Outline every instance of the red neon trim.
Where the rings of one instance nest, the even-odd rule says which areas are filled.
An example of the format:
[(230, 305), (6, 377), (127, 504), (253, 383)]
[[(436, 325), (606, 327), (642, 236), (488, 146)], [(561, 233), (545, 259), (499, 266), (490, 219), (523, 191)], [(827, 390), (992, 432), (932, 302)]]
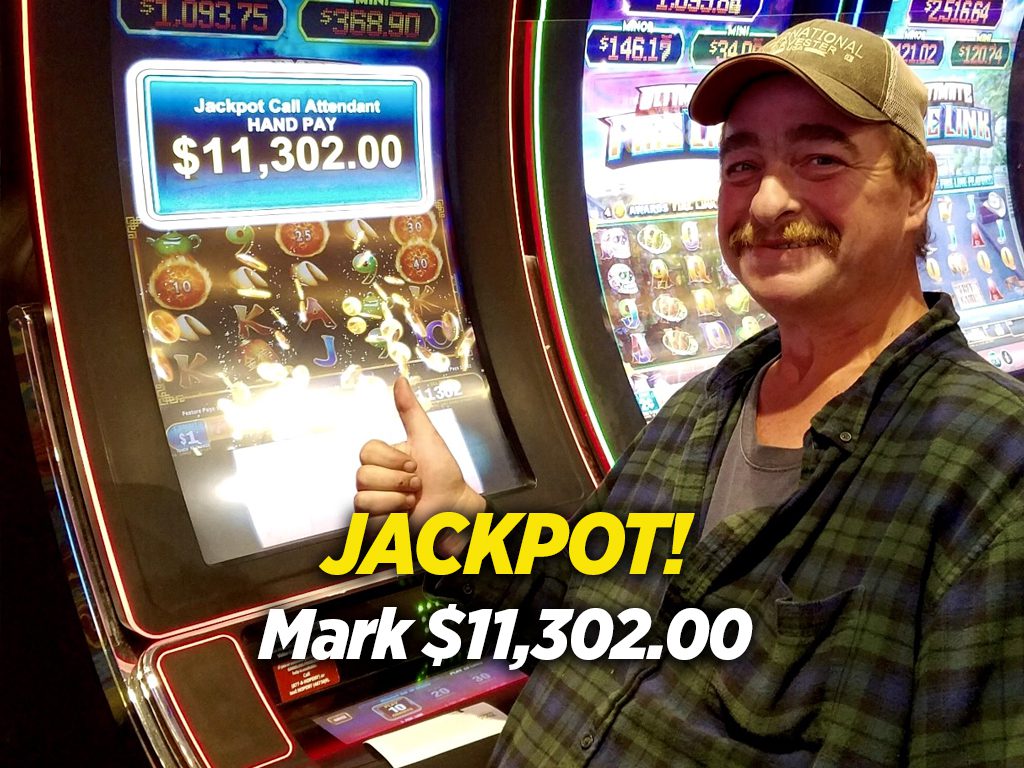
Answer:
[[(78, 446), (86, 481), (86, 488), (95, 510), (100, 527), (102, 540), (109, 557), (111, 552), (111, 542), (103, 516), (102, 507), (93, 474), (88, 448), (85, 441), (73, 382), (71, 378), (60, 307), (56, 299), (57, 293), (50, 255), (48, 226), (44, 209), (35, 116), (35, 94), (32, 70), (32, 44), (29, 28), (29, 0), (22, 0), (22, 35), (26, 116), (33, 197), (36, 212), (37, 237), (47, 290), (58, 356), (60, 361), (59, 372), (63, 379), (68, 399), (74, 438)], [(116, 590), (130, 624), (134, 625), (120, 572), (115, 563), (111, 561), (111, 568)]]
[(238, 642), (231, 635), (221, 634), (199, 640), (161, 652), (157, 657), (155, 665), (160, 679), (177, 714), (178, 718), (207, 768), (214, 768), (203, 746), (199, 741), (177, 699), (163, 667), (164, 660), (173, 654), (215, 641), (226, 640), (232, 645), (271, 719), (283, 737), (287, 750), (282, 754), (260, 763), (253, 764), (247, 768), (262, 768), (287, 758), (295, 751), (295, 745), (281, 723), (247, 661)]
[[(541, 283), (547, 305), (544, 310), (536, 303), (533, 277), (527, 263), (526, 239), (519, 192), (514, 117), (515, 113), (514, 86), (518, 0), (513, 0), (510, 35), (507, 91), (508, 103), (508, 132), (510, 171), (516, 227), (525, 278), (538, 337), (543, 342), (545, 337), (542, 311), (550, 312), (551, 302), (542, 268)], [(544, 358), (563, 415), (570, 429), (570, 433), (589, 476), (596, 488), (602, 477), (594, 472), (590, 458), (595, 453), (600, 456), (601, 452), (589, 450), (581, 441), (567, 402), (549, 354), (545, 353)], [(536, 183), (532, 176), (530, 120), (526, 119), (525, 130), (520, 126), (527, 138), (527, 160), (524, 164), (528, 174), (527, 187), (530, 191), (531, 213), (535, 220), (537, 210), (536, 200), (532, 193)], [(528, 68), (524, 80), (527, 89), (523, 101), (527, 118), (531, 115), (529, 93), (530, 73)], [(537, 228), (535, 221), (532, 240), (542, 266), (542, 248), (536, 236)], [(579, 410), (578, 394), (572, 389), (575, 410)], [(587, 429), (587, 438), (594, 444), (594, 434)], [(559, 360), (564, 368), (564, 357)], [(528, 44), (523, 47), (529, 52)], [(527, 55), (527, 68), (530, 60)]]
[[(134, 614), (118, 561), (118, 551), (111, 538), (81, 418), (69, 357), (50, 250), (48, 220), (44, 206), (36, 122), (35, 93), (31, 62), (33, 58), (29, 25), (29, 0), (22, 0), (22, 27), (26, 116), (32, 183), (40, 257), (47, 289), (61, 377), (68, 400), (73, 438), (80, 456), (84, 484), (96, 518), (103, 548), (118, 600), (129, 628), (148, 639), (160, 639), (189, 631), (200, 630), (300, 596), (333, 591), (333, 587), (297, 592), (162, 632), (156, 632), (143, 627)], [(575, 378), (567, 375), (569, 388), (587, 436), (593, 445), (598, 445), (595, 429), (586, 413)], [(532, 108), (529, 94), (532, 72), (531, 58), (533, 42), (531, 33), (526, 46), (527, 75), (524, 81), (527, 97), (524, 102), (528, 119)], [(531, 161), (526, 164), (535, 228), (537, 224), (536, 184)], [(572, 422), (550, 360), (545, 358), (563, 413), (571, 428)], [(580, 442), (575, 429), (569, 428), (592, 481), (597, 484), (600, 478), (595, 475), (588, 460), (588, 453)], [(556, 322), (557, 332), (553, 334), (563, 367), (568, 366), (562, 327)], [(513, 187), (521, 248), (525, 259), (525, 252), (513, 162)], [(548, 306), (552, 306), (552, 295), (546, 271), (542, 269), (541, 281)], [(608, 466), (601, 450), (588, 452), (595, 455), (604, 472)], [(511, 105), (513, 44), (510, 48), (509, 101)], [(513, 2), (511, 35), (515, 36), (517, 3)], [(528, 157), (532, 158), (532, 131), (526, 130)], [(543, 244), (537, 243), (537, 259), (544, 265)], [(540, 308), (534, 305), (535, 321), (540, 331)], [(528, 284), (532, 282), (527, 270)]]
[[(537, 257), (542, 267), (540, 272), (549, 314), (553, 321), (555, 345), (582, 425), (591, 443), (596, 449), (592, 451), (603, 473), (607, 474), (611, 465), (601, 449), (596, 426), (591, 419), (582, 396), (581, 384), (573, 374), (565, 337), (567, 330), (562, 324), (554, 308), (556, 304), (553, 287), (546, 264), (550, 263), (544, 247), (543, 238), (538, 237), (536, 243)], [(527, 186), (535, 233), (541, 231), (539, 196), (534, 158), (536, 148), (532, 129), (534, 106), (532, 96), (534, 50), (536, 46), (536, 31), (529, 38), (524, 54), (525, 65), (524, 90), (524, 118), (529, 128), (525, 131), (527, 144), (526, 151), (531, 161), (527, 163)]]
[(44, 205), (36, 125), (35, 94), (31, 63), (33, 59), (29, 26), (29, 0), (21, 0), (22, 16), (22, 35), (27, 128), (32, 186), (37, 228), (37, 238), (49, 302), (58, 359), (58, 374), (64, 382), (71, 418), (72, 438), (78, 448), (82, 464), (84, 484), (98, 524), (102, 545), (113, 581), (116, 595), (129, 628), (142, 636), (152, 639), (162, 639), (181, 633), (198, 630), (253, 613), (270, 606), (291, 600), (301, 595), (312, 595), (334, 591), (337, 587), (326, 587), (296, 592), (213, 617), (197, 623), (160, 632), (148, 630), (140, 624), (134, 614), (117, 559), (117, 550), (112, 541), (105, 516), (79, 411), (78, 400), (69, 362), (64, 325), (57, 296), (56, 280), (50, 254), (48, 221)]

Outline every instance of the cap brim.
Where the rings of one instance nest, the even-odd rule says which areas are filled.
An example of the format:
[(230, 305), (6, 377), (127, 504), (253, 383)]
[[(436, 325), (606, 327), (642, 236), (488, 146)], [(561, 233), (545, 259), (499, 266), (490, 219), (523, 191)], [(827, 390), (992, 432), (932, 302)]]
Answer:
[(825, 74), (818, 72), (808, 73), (792, 63), (771, 54), (753, 53), (733, 58), (719, 64), (705, 76), (693, 93), (689, 105), (689, 115), (700, 124), (712, 125), (724, 122), (742, 90), (756, 80), (773, 74), (788, 73), (798, 77), (820, 93), (823, 97), (842, 111), (855, 118), (870, 122), (890, 122), (889, 118), (849, 86)]

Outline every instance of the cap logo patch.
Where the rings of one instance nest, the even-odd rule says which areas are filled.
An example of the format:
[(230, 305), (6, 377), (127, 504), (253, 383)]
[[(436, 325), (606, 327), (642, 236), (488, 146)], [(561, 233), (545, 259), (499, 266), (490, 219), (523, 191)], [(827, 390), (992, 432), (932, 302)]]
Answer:
[(928, 110), (927, 92), (919, 77), (908, 66), (891, 43), (869, 31), (836, 21), (817, 19), (802, 23), (783, 32), (773, 40), (766, 42), (759, 52), (738, 55), (720, 63), (706, 75), (698, 85), (690, 100), (689, 113), (698, 122), (710, 124), (724, 121), (740, 92), (757, 79), (783, 69), (799, 76), (816, 89), (825, 100), (852, 118), (869, 122), (888, 122), (902, 130), (921, 145), (926, 143), (924, 118)]
[(790, 51), (814, 54), (820, 56), (842, 55), (843, 59), (850, 63), (863, 58), (862, 52), (863, 46), (848, 37), (830, 30), (813, 27), (803, 27), (791, 31), (765, 44), (763, 50), (770, 53), (777, 54)]

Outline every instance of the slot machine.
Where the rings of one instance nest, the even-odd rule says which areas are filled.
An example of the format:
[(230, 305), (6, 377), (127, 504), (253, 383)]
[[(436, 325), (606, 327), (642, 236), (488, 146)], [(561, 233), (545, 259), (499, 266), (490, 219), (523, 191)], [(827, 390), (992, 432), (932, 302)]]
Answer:
[(421, 648), (431, 609), (418, 579), (387, 572), (338, 578), (320, 571), (319, 563), (340, 553), (351, 510), (359, 447), (368, 438), (403, 439), (389, 384), (405, 374), (459, 460), (466, 478), (503, 509), (571, 512), (593, 488), (599, 471), (568, 403), (527, 279), (511, 201), (504, 86), (482, 95), (465, 86), (465, 79), (489, 71), (492, 85), (506, 83), (512, 6), (461, 2), (353, 3), (346, 0), (128, 0), (73, 4), (23, 0), (21, 11), (31, 192), (44, 297), (10, 311), (13, 332), (31, 379), (69, 554), (100, 673), (155, 764), (212, 766), (381, 764), (362, 746), (367, 738), (480, 699), (506, 708), (525, 677), (489, 662), (432, 667), (415, 651), (406, 660), (293, 660), (287, 648), (264, 662), (256, 658), (268, 610), (318, 608), (318, 619), (371, 620), (394, 607), (394, 621), (413, 620), (406, 648)]
[(595, 0), (544, 4), (542, 19), (526, 42), (524, 154), (530, 166), (530, 198), (549, 311), (579, 413), (603, 466), (607, 468), (674, 391), (773, 320), (745, 291), (722, 260), (716, 237), (718, 127), (702, 127), (688, 120), (687, 103), (696, 82), (719, 61), (758, 48), (788, 26), (813, 17), (833, 18), (886, 34), (930, 88), (929, 147), (938, 157), (940, 176), (930, 223), (934, 238), (920, 270), (924, 290), (943, 290), (953, 295), (967, 337), (983, 356), (1005, 370), (1020, 370), (1020, 225), (1013, 198), (1020, 195), (1021, 146), (1018, 49), (1022, 6), (1013, 2), (961, 2), (946, 6), (931, 2), (869, 3), (736, 2), (710, 3)]
[(938, 162), (938, 179), (935, 200), (929, 214), (930, 239), (927, 258), (918, 267), (923, 288), (949, 293), (961, 318), (960, 325), (973, 349), (996, 367), (1019, 376), (1024, 367), (1024, 266), (1021, 261), (1020, 165), (1021, 161), (1020, 106), (1020, 33), (1024, 4), (1015, 2), (983, 3), (965, 1), (943, 6), (921, 2), (895, 2), (885, 18), (884, 34), (926, 84), (930, 98), (925, 130), (929, 148)]

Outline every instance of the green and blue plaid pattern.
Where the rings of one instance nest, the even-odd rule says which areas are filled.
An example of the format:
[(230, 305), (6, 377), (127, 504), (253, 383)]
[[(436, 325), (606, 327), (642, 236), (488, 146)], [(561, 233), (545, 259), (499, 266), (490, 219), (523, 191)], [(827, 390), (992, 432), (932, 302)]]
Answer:
[[(800, 489), (778, 509), (756, 509), (729, 517), (700, 541), (692, 531), (680, 576), (658, 576), (669, 543), (658, 543), (648, 576), (585, 577), (568, 573), (564, 563), (530, 580), (448, 577), (437, 590), (493, 606), (643, 608), (659, 619), (647, 642), (660, 642), (669, 618), (682, 608), (695, 605), (713, 615), (728, 607), (746, 608), (755, 623), (751, 645), (738, 659), (722, 663), (706, 652), (693, 661), (586, 662), (567, 657), (537, 667), (512, 712), (491, 763), (505, 768), (551, 766), (928, 766), (1024, 765), (1024, 390), (969, 350), (948, 297), (929, 297), (930, 311), (883, 352), (856, 383), (817, 414), (806, 437)], [(580, 514), (595, 510), (706, 513), (722, 455), (755, 372), (780, 352), (774, 329), (740, 346), (711, 371), (682, 388), (644, 431)]]

